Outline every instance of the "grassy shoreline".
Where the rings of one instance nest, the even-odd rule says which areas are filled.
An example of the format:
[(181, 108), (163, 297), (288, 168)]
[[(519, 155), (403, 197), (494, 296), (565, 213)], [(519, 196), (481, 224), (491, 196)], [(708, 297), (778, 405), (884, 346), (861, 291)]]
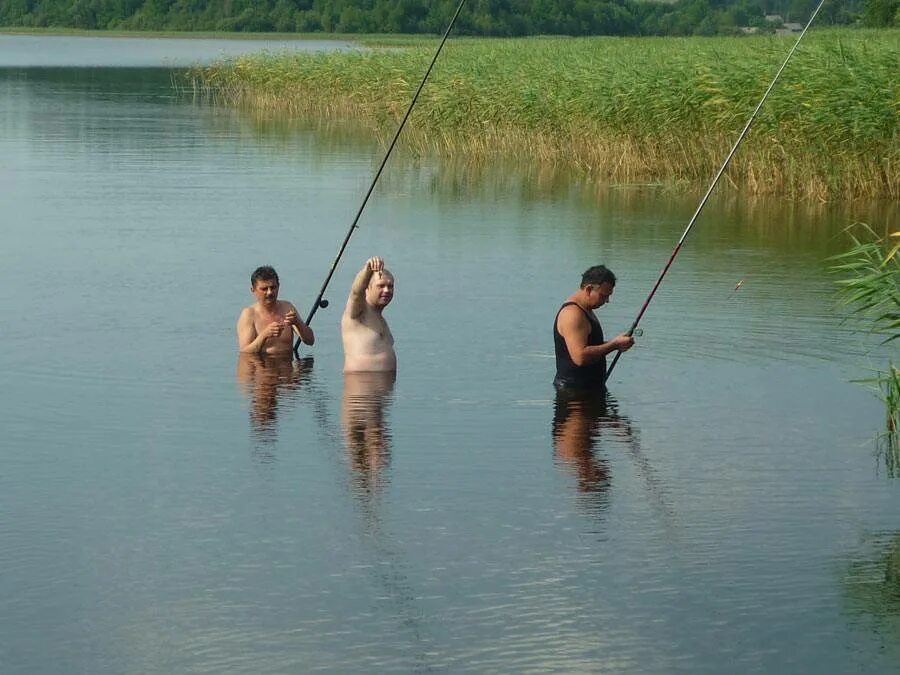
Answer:
[[(749, 38), (531, 38), (504, 40), (471, 39), (450, 41), (414, 111), (403, 141), (407, 150), (484, 161), (499, 157), (574, 167), (597, 182), (661, 182), (695, 187), (706, 183), (717, 170), (792, 43), (792, 39), (757, 37)], [(900, 31), (825, 30), (807, 35), (731, 165), (723, 185), (750, 192), (822, 200), (852, 198), (900, 198), (900, 154), (897, 129), (900, 95), (895, 75)], [(386, 137), (395, 129), (431, 57), (435, 42), (412, 38), (410, 49), (346, 53), (249, 56), (191, 71), (188, 86), (231, 104), (270, 114), (361, 120)], [(381, 44), (405, 44), (388, 39)]]

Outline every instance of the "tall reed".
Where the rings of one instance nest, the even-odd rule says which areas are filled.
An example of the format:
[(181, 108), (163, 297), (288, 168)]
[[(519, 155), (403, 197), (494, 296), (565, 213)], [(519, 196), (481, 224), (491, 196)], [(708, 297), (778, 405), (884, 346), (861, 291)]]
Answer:
[[(574, 167), (599, 182), (661, 182), (704, 185), (713, 175), (789, 49), (790, 41), (777, 37), (742, 38), (544, 38), (450, 41), (418, 103), (403, 139), (407, 150), (418, 153), (436, 152), (477, 162), (499, 156)], [(810, 34), (793, 58), (729, 170), (726, 183), (748, 191), (820, 199), (864, 197), (900, 198), (900, 147), (897, 125), (900, 101), (896, 72), (900, 31), (829, 30)], [(193, 86), (234, 105), (297, 116), (358, 118), (384, 134), (391, 132), (405, 109), (431, 55), (431, 46), (415, 40), (413, 47), (336, 53), (250, 56), (191, 71)]]
[[(882, 345), (890, 345), (900, 337), (900, 231), (881, 236), (867, 224), (858, 223), (847, 230), (853, 246), (848, 251), (832, 258), (832, 271), (843, 278), (839, 281), (838, 293), (841, 302), (867, 331), (882, 337)], [(875, 385), (886, 407), (887, 418), (885, 431), (878, 436), (878, 444), (890, 475), (897, 475), (900, 468), (900, 370), (895, 366), (892, 358), (888, 357), (886, 370), (878, 372), (875, 377), (865, 381)]]

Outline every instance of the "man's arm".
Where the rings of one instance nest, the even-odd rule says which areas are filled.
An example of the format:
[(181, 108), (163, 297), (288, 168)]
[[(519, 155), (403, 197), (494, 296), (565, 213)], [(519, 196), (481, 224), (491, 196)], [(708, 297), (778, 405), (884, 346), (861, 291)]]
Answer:
[(634, 343), (633, 338), (623, 334), (599, 345), (587, 345), (590, 333), (590, 323), (581, 311), (576, 306), (567, 306), (561, 311), (557, 320), (557, 329), (564, 339), (571, 359), (576, 366), (588, 365), (599, 361), (603, 357), (613, 351), (627, 351)]
[(348, 317), (352, 319), (359, 319), (364, 313), (366, 308), (365, 293), (374, 272), (380, 273), (384, 268), (384, 262), (382, 258), (378, 257), (371, 257), (356, 276), (351, 287), (345, 312)]
[(277, 336), (281, 332), (281, 327), (277, 322), (273, 322), (261, 333), (257, 333), (251, 308), (245, 308), (241, 313), (236, 326), (239, 350), (242, 353), (257, 353), (261, 351), (267, 338)]
[(315, 341), (315, 337), (313, 331), (304, 321), (300, 319), (295, 308), (292, 304), (288, 303), (290, 308), (285, 316), (285, 320), (292, 326), (302, 342), (308, 345), (313, 345)]

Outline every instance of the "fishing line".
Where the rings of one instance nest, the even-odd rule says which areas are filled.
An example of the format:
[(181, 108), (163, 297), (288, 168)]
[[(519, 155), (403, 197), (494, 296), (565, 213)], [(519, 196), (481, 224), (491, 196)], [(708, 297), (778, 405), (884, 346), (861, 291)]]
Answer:
[[(630, 336), (634, 335), (637, 327), (662, 281), (672, 264), (699, 215), (745, 136), (754, 120), (773, 89), (782, 72), (799, 45), (825, 1), (821, 0), (810, 17), (806, 25), (789, 52), (769, 85), (714, 178), (702, 199), (654, 285), (627, 333)], [(618, 350), (606, 374), (607, 379), (613, 370), (622, 352)]]
[[(306, 319), (306, 324), (309, 325), (317, 310), (328, 306), (328, 301), (323, 298), (326, 289), (346, 248), (354, 230), (358, 228), (358, 222), (367, 203), (408, 119), (415, 104), (431, 72), (466, 1), (460, 1), (446, 29), (435, 53), (412, 99), (400, 124), (397, 129), (351, 224), (321, 288)], [(294, 353), (299, 359), (299, 349), (302, 341), (298, 338), (294, 345)]]

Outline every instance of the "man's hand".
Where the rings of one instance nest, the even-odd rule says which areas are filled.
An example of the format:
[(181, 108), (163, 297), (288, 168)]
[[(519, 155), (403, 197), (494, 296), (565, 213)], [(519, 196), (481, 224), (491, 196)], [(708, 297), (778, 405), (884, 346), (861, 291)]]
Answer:
[(374, 273), (379, 274), (384, 270), (384, 260), (379, 257), (373, 257), (367, 260), (367, 264), (368, 268)]
[(277, 321), (272, 321), (266, 328), (263, 332), (263, 335), (267, 338), (271, 338), (278, 337), (281, 333), (283, 326), (283, 322)]
[(619, 334), (613, 341), (618, 351), (623, 352), (628, 351), (634, 344), (634, 338), (626, 334)]
[(310, 345), (314, 344), (315, 340), (314, 333), (298, 316), (295, 309), (291, 308), (285, 315), (283, 322), (283, 326), (288, 327), (295, 332), (305, 344)]

